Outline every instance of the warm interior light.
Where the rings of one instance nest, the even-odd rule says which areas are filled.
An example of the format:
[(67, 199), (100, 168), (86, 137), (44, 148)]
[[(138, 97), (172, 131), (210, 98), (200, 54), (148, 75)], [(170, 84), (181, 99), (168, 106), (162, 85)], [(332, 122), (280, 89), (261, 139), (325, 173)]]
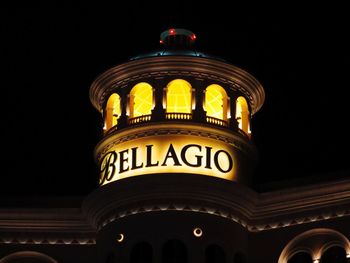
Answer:
[(215, 84), (208, 86), (205, 93), (205, 111), (207, 112), (207, 116), (213, 117), (218, 119), (225, 120), (227, 119), (226, 112), (227, 114), (227, 96), (225, 90), (220, 86), (216, 84)]
[(117, 123), (117, 122), (121, 114), (120, 96), (118, 94), (114, 93), (109, 97), (109, 98), (107, 102), (106, 112), (106, 116), (104, 128), (105, 130), (109, 130), (112, 127), (118, 124)]
[(164, 43), (163, 40), (158, 41), (161, 43), (159, 44), (163, 44)]
[(167, 87), (166, 100), (166, 111), (168, 112), (175, 113), (191, 113), (191, 93), (192, 93), (191, 89), (192, 89), (190, 84), (186, 81), (181, 79), (177, 79), (170, 82)]
[(196, 39), (196, 35), (194, 34), (193, 33), (191, 37), (193, 41), (194, 40)]
[(249, 119), (249, 111), (247, 102), (244, 97), (240, 96), (236, 101), (236, 121), (237, 119), (239, 129), (243, 130), (246, 134), (250, 134)]
[(144, 138), (138, 138), (119, 143), (110, 148), (99, 160), (101, 174), (100, 175), (100, 185), (104, 185), (114, 181), (133, 176), (150, 174), (171, 173), (188, 173), (215, 177), (233, 181), (236, 179), (236, 165), (235, 150), (233, 146), (229, 144), (205, 137), (200, 137), (195, 135), (191, 136), (187, 135), (160, 135), (148, 136)]
[(153, 101), (153, 93), (152, 86), (145, 82), (140, 82), (142, 83), (139, 83), (133, 87), (130, 93), (130, 117), (133, 118), (145, 115), (150, 115), (151, 113)]

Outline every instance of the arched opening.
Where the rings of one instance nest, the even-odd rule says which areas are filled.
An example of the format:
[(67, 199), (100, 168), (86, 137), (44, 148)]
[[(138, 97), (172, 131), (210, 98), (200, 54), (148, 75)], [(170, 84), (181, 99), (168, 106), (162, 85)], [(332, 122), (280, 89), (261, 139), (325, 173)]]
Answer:
[(335, 246), (328, 248), (322, 255), (320, 263), (346, 263), (347, 261), (346, 253), (345, 249), (339, 246)]
[(151, 85), (145, 82), (142, 82), (135, 85), (130, 92), (130, 101), (129, 105), (131, 106), (129, 107), (130, 113), (130, 119), (135, 118), (137, 118), (143, 116), (148, 116), (150, 120), (150, 117), (153, 106), (153, 89)]
[(236, 252), (238, 253), (235, 253), (233, 262), (236, 263), (247, 263), (247, 262), (246, 258), (244, 254), (240, 252)]
[(172, 81), (167, 85), (166, 92), (166, 111), (168, 119), (189, 119), (192, 112), (192, 88), (190, 84), (186, 81), (182, 79), (177, 79)]
[(34, 251), (19, 251), (6, 256), (4, 258), (0, 259), (0, 263), (56, 263), (58, 262), (47, 255)]
[[(204, 110), (206, 111), (207, 119), (208, 122), (213, 122), (216, 120), (215, 119), (224, 121), (225, 122), (221, 122), (222, 126), (227, 120), (227, 110), (228, 100), (226, 91), (221, 86), (216, 84), (211, 84), (213, 85), (208, 86), (205, 92), (205, 97)], [(216, 124), (220, 124), (221, 123), (216, 123)]]
[(236, 115), (235, 117), (238, 123), (238, 127), (248, 135), (250, 135), (251, 131), (250, 133), (249, 114), (249, 110), (247, 102), (245, 98), (241, 96), (237, 98), (236, 103)]
[(108, 99), (106, 107), (106, 110), (105, 115), (106, 113), (105, 119), (105, 123), (104, 130), (107, 131), (114, 126), (117, 125), (118, 119), (120, 118), (121, 112), (121, 100), (120, 96), (116, 93), (113, 93)]
[(205, 253), (205, 263), (225, 263), (226, 261), (226, 255), (224, 251), (220, 246), (216, 245), (210, 245), (206, 248)]
[[(292, 239), (285, 247), (281, 253), (279, 258), (278, 263), (284, 263), (289, 262), (294, 256), (297, 257), (295, 252), (299, 251), (299, 253), (305, 253), (312, 256), (312, 258), (315, 262), (317, 261), (322, 262), (321, 260), (322, 254), (325, 254), (323, 259), (327, 260), (325, 252), (331, 253), (332, 252), (327, 250), (333, 247), (338, 247), (343, 248), (346, 254), (350, 254), (350, 243), (346, 236), (339, 232), (335, 230), (326, 228), (316, 228), (303, 232)], [(306, 257), (306, 255), (303, 256)]]
[(162, 263), (187, 263), (187, 249), (184, 243), (179, 240), (169, 240), (164, 244), (162, 252)]
[(306, 252), (297, 252), (299, 253), (295, 253), (288, 261), (288, 263), (313, 263), (312, 258), (310, 254)]
[(130, 263), (152, 263), (153, 252), (152, 251), (152, 247), (149, 243), (145, 242), (141, 242), (134, 245), (131, 251), (130, 258)]

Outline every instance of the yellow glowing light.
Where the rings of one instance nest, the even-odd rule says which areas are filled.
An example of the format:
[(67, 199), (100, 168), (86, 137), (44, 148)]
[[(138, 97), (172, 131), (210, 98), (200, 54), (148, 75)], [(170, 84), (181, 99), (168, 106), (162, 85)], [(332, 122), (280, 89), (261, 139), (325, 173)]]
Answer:
[(105, 127), (104, 125), (105, 130), (109, 130), (112, 127), (116, 125), (117, 125), (117, 121), (119, 118), (121, 114), (121, 110), (120, 97), (118, 94), (114, 93), (109, 98), (107, 102), (106, 112)]
[(240, 96), (236, 101), (236, 119), (238, 123), (238, 127), (242, 130), (247, 134), (249, 135), (250, 133), (249, 115), (249, 111), (247, 102), (244, 97)]
[(192, 111), (191, 103), (192, 97), (192, 88), (190, 84), (186, 81), (181, 79), (177, 79), (172, 81), (167, 85), (166, 100), (166, 112), (173, 113), (191, 113)]
[(211, 84), (213, 85), (208, 86), (205, 93), (205, 111), (207, 112), (207, 116), (212, 117), (223, 120), (227, 120), (227, 95), (224, 89), (220, 86), (216, 84)]
[(235, 150), (233, 146), (224, 142), (192, 135), (174, 135), (172, 136), (162, 135), (139, 138), (113, 145), (100, 159), (100, 184), (104, 185), (117, 180), (129, 177), (148, 174), (171, 173), (188, 173), (216, 177), (233, 181), (235, 180), (236, 162)]
[(147, 83), (143, 82), (139, 83), (133, 87), (130, 93), (130, 118), (133, 118), (145, 115), (150, 115), (151, 113), (153, 102), (153, 90), (151, 85)]

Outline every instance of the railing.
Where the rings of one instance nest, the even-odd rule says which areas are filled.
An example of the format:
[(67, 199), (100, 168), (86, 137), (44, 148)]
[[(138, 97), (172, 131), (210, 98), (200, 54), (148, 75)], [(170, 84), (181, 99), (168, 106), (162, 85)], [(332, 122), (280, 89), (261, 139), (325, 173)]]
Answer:
[(243, 129), (238, 128), (238, 132), (242, 135), (249, 139), (252, 137), (250, 136), (252, 135), (248, 134), (242, 130)]
[(130, 124), (135, 124), (140, 123), (147, 122), (151, 120), (151, 115), (143, 115), (141, 116), (129, 119), (128, 122)]
[(170, 112), (166, 113), (166, 119), (175, 120), (175, 119), (178, 120), (191, 120), (192, 118), (192, 114), (190, 113), (168, 113)]
[[(168, 120), (192, 120), (194, 116), (190, 113), (186, 113), (169, 112), (167, 112), (169, 113), (165, 113), (165, 118)], [(227, 121), (220, 119), (214, 117), (206, 116), (206, 122), (210, 124), (216, 125), (218, 126), (229, 127), (229, 125), (228, 121)], [(128, 122), (129, 125), (138, 124), (151, 121), (151, 114), (149, 115), (144, 115), (137, 117), (129, 119)], [(111, 134), (112, 133), (118, 129), (117, 125), (116, 125), (105, 131), (105, 135)], [(251, 138), (251, 134), (248, 134), (241, 129), (236, 130), (243, 136), (249, 139)]]
[(224, 120), (213, 117), (207, 116), (206, 119), (207, 122), (213, 124), (217, 125), (222, 126), (228, 127), (228, 122)]
[(112, 133), (116, 130), (117, 130), (117, 125), (114, 125), (114, 126), (107, 130), (104, 130), (104, 135), (106, 135)]

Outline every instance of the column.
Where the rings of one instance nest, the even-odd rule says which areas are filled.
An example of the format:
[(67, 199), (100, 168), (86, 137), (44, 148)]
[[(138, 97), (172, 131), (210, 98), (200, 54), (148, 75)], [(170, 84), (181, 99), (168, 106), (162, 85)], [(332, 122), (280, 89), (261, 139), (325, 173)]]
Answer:
[(229, 120), (229, 128), (234, 131), (238, 131), (238, 123), (236, 119), (236, 96), (230, 94), (229, 98), (230, 112), (231, 118)]
[(160, 121), (165, 120), (165, 110), (163, 107), (163, 101), (165, 94), (164, 90), (166, 86), (166, 82), (164, 78), (162, 78), (152, 83), (153, 90), (154, 92), (153, 93), (154, 107), (152, 111), (151, 121)]
[(199, 79), (194, 79), (193, 83), (192, 83), (195, 90), (194, 93), (195, 105), (195, 109), (193, 113), (193, 118), (195, 121), (202, 122), (206, 122), (206, 112), (205, 112), (203, 107), (204, 103), (205, 90), (205, 86), (203, 85), (203, 81)]
[(121, 99), (121, 115), (118, 121), (118, 129), (123, 128), (125, 128), (128, 124), (127, 108), (128, 106), (128, 92), (126, 88), (127, 87), (123, 88), (121, 94), (120, 93)]

